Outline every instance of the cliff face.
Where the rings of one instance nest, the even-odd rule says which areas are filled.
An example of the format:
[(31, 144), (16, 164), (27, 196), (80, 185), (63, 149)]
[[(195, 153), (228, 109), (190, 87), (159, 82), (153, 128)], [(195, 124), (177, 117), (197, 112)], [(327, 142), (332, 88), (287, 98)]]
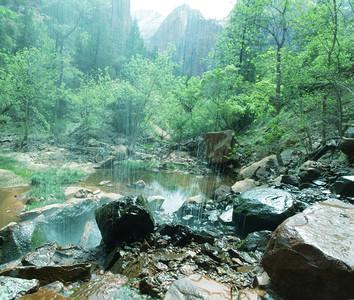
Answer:
[(130, 0), (111, 0), (111, 10), (112, 8), (111, 17), (111, 29), (112, 41), (118, 46), (118, 50), (124, 53), (126, 52), (126, 42), (131, 32), (132, 26), (132, 21), (130, 11)]
[(200, 75), (206, 70), (206, 66), (203, 60), (211, 51), (215, 44), (217, 34), (222, 30), (222, 26), (215, 20), (206, 20), (198, 10), (191, 9), (188, 5), (185, 4), (178, 7), (170, 13), (150, 39), (146, 41), (146, 48), (151, 51), (158, 49), (162, 51), (166, 51), (171, 43), (174, 43), (176, 47), (176, 61), (183, 61), (183, 73), (194, 76)]
[(132, 15), (133, 19), (136, 19), (138, 23), (140, 31), (140, 33), (143, 39), (146, 40), (150, 39), (157, 30), (163, 21), (164, 19), (160, 14), (152, 10), (136, 10)]

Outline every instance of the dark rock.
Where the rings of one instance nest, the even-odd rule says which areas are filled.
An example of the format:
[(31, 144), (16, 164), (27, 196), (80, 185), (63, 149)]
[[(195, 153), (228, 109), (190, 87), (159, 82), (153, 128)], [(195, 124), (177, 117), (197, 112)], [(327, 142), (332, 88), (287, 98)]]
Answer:
[[(202, 218), (203, 210), (206, 204), (206, 199), (202, 196), (198, 196), (192, 197), (186, 200), (179, 209), (175, 213), (175, 215), (183, 220), (185, 217), (190, 215), (196, 219), (197, 221), (201, 219)], [(185, 219), (184, 219), (185, 221), (189, 221)]]
[(92, 266), (89, 264), (77, 264), (75, 265), (63, 265), (36, 267), (32, 266), (24, 267), (18, 267), (3, 271), (0, 272), (0, 276), (7, 276), (20, 278), (25, 279), (37, 279), (40, 283), (41, 287), (56, 281), (60, 281), (64, 283), (79, 281), (85, 281), (90, 279), (91, 275), (90, 271)]
[(270, 189), (259, 189), (246, 192), (237, 197), (234, 202), (233, 220), (236, 225), (236, 228), (239, 233), (247, 234), (254, 231), (265, 230), (273, 230), (284, 220), (295, 213), (294, 202), (294, 197), (289, 193), (281, 190), (268, 188)]
[(154, 226), (154, 221), (146, 205), (146, 200), (143, 196), (133, 197), (128, 196), (109, 203), (103, 206), (95, 211), (95, 218), (102, 235), (102, 239), (105, 244), (112, 247), (117, 243), (124, 241), (136, 241), (144, 237), (148, 234), (153, 232)]
[(240, 250), (249, 251), (249, 252), (257, 250), (263, 252), (265, 251), (268, 243), (271, 236), (272, 232), (267, 230), (262, 230), (264, 231), (259, 231), (248, 234), (247, 236), (242, 243), (239, 248)]
[(283, 175), (281, 178), (281, 183), (284, 184), (289, 184), (297, 187), (298, 185), (299, 187), (299, 182), (297, 177), (293, 175)]
[(175, 300), (198, 299), (230, 299), (230, 288), (216, 281), (215, 281), (204, 275), (195, 274), (188, 277), (175, 281), (170, 288), (167, 293), (164, 299), (167, 300)]
[(139, 286), (140, 291), (145, 294), (149, 295), (153, 297), (158, 297), (161, 292), (159, 288), (161, 284), (157, 281), (155, 277), (148, 276), (150, 277), (145, 277), (140, 281)]
[(323, 300), (344, 299), (354, 299), (354, 222), (354, 206), (334, 199), (310, 206), (305, 211), (290, 218), (280, 225), (273, 234), (262, 261), (263, 267), (269, 275), (275, 288), (287, 299), (319, 299)]
[(351, 159), (354, 157), (354, 138), (343, 138), (340, 143), (339, 145), (339, 149)]
[(170, 237), (171, 237), (171, 241), (174, 246), (184, 246), (190, 243), (192, 239), (193, 235), (193, 231), (188, 227), (183, 225), (177, 224), (164, 224), (160, 226), (159, 226), (157, 230), (157, 234), (158, 233), (162, 236), (166, 235)]
[(345, 196), (352, 197), (354, 196), (354, 176), (344, 176), (340, 178), (334, 183), (334, 184), (332, 188), (333, 192), (337, 194)]
[(214, 191), (211, 197), (211, 199), (216, 200), (220, 198), (224, 198), (227, 195), (231, 193), (231, 188), (228, 186), (222, 185)]
[(228, 131), (207, 133), (205, 136), (206, 154), (206, 158), (209, 163), (216, 164), (222, 164), (227, 162), (231, 160), (232, 153), (231, 155), (231, 150), (234, 145), (234, 140), (233, 131), (229, 130)]
[(37, 280), (27, 280), (23, 279), (0, 276), (0, 296), (2, 300), (8, 300), (17, 299), (25, 294), (29, 293), (33, 293), (39, 289), (39, 284)]
[(0, 237), (1, 241), (0, 250), (0, 264), (3, 264), (19, 258), (30, 250), (32, 245), (33, 234), (39, 224), (35, 222), (26, 222), (18, 223), (12, 222), (0, 230)]
[(309, 169), (303, 171), (299, 173), (300, 180), (302, 183), (311, 182), (321, 177), (322, 175), (321, 171), (317, 169), (313, 168), (309, 168)]

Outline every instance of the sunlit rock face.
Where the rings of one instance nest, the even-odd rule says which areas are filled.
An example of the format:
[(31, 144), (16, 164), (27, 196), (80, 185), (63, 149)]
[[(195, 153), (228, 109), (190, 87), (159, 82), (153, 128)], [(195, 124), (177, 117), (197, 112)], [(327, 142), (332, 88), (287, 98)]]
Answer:
[(288, 219), (279, 226), (273, 234), (262, 261), (264, 269), (268, 272), (274, 286), (284, 295), (285, 299), (319, 299), (323, 300), (344, 299), (354, 299), (354, 291), (354, 206), (338, 200), (331, 199), (314, 205), (300, 213)]
[(145, 41), (146, 48), (151, 51), (158, 49), (162, 51), (167, 51), (169, 48), (171, 43), (176, 45), (176, 61), (183, 61), (183, 73), (194, 76), (200, 75), (205, 71), (207, 66), (203, 61), (207, 56), (215, 45), (217, 34), (222, 30), (222, 26), (215, 20), (206, 20), (198, 10), (193, 10), (186, 4), (178, 7), (170, 13), (150, 39)]

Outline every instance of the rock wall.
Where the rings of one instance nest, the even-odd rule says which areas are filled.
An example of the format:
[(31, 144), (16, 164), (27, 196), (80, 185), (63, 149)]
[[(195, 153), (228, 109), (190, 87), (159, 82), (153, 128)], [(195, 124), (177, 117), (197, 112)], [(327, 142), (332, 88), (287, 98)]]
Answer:
[(211, 51), (215, 44), (217, 34), (222, 30), (222, 26), (215, 20), (206, 20), (198, 10), (191, 9), (187, 4), (185, 4), (178, 7), (170, 13), (157, 30), (156, 32), (149, 40), (145, 41), (146, 48), (151, 51), (158, 49), (162, 51), (166, 51), (171, 43), (175, 44), (176, 48), (176, 61), (183, 61), (183, 73), (194, 76), (196, 75), (200, 75), (205, 71), (207, 66), (203, 61)]

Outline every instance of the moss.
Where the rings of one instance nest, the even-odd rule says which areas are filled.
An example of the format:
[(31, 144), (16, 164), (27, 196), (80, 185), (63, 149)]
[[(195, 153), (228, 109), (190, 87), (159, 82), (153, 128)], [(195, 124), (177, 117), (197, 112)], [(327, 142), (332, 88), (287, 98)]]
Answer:
[(32, 236), (31, 243), (31, 251), (34, 251), (45, 242), (47, 241), (47, 240), (43, 226), (38, 226), (34, 231)]

